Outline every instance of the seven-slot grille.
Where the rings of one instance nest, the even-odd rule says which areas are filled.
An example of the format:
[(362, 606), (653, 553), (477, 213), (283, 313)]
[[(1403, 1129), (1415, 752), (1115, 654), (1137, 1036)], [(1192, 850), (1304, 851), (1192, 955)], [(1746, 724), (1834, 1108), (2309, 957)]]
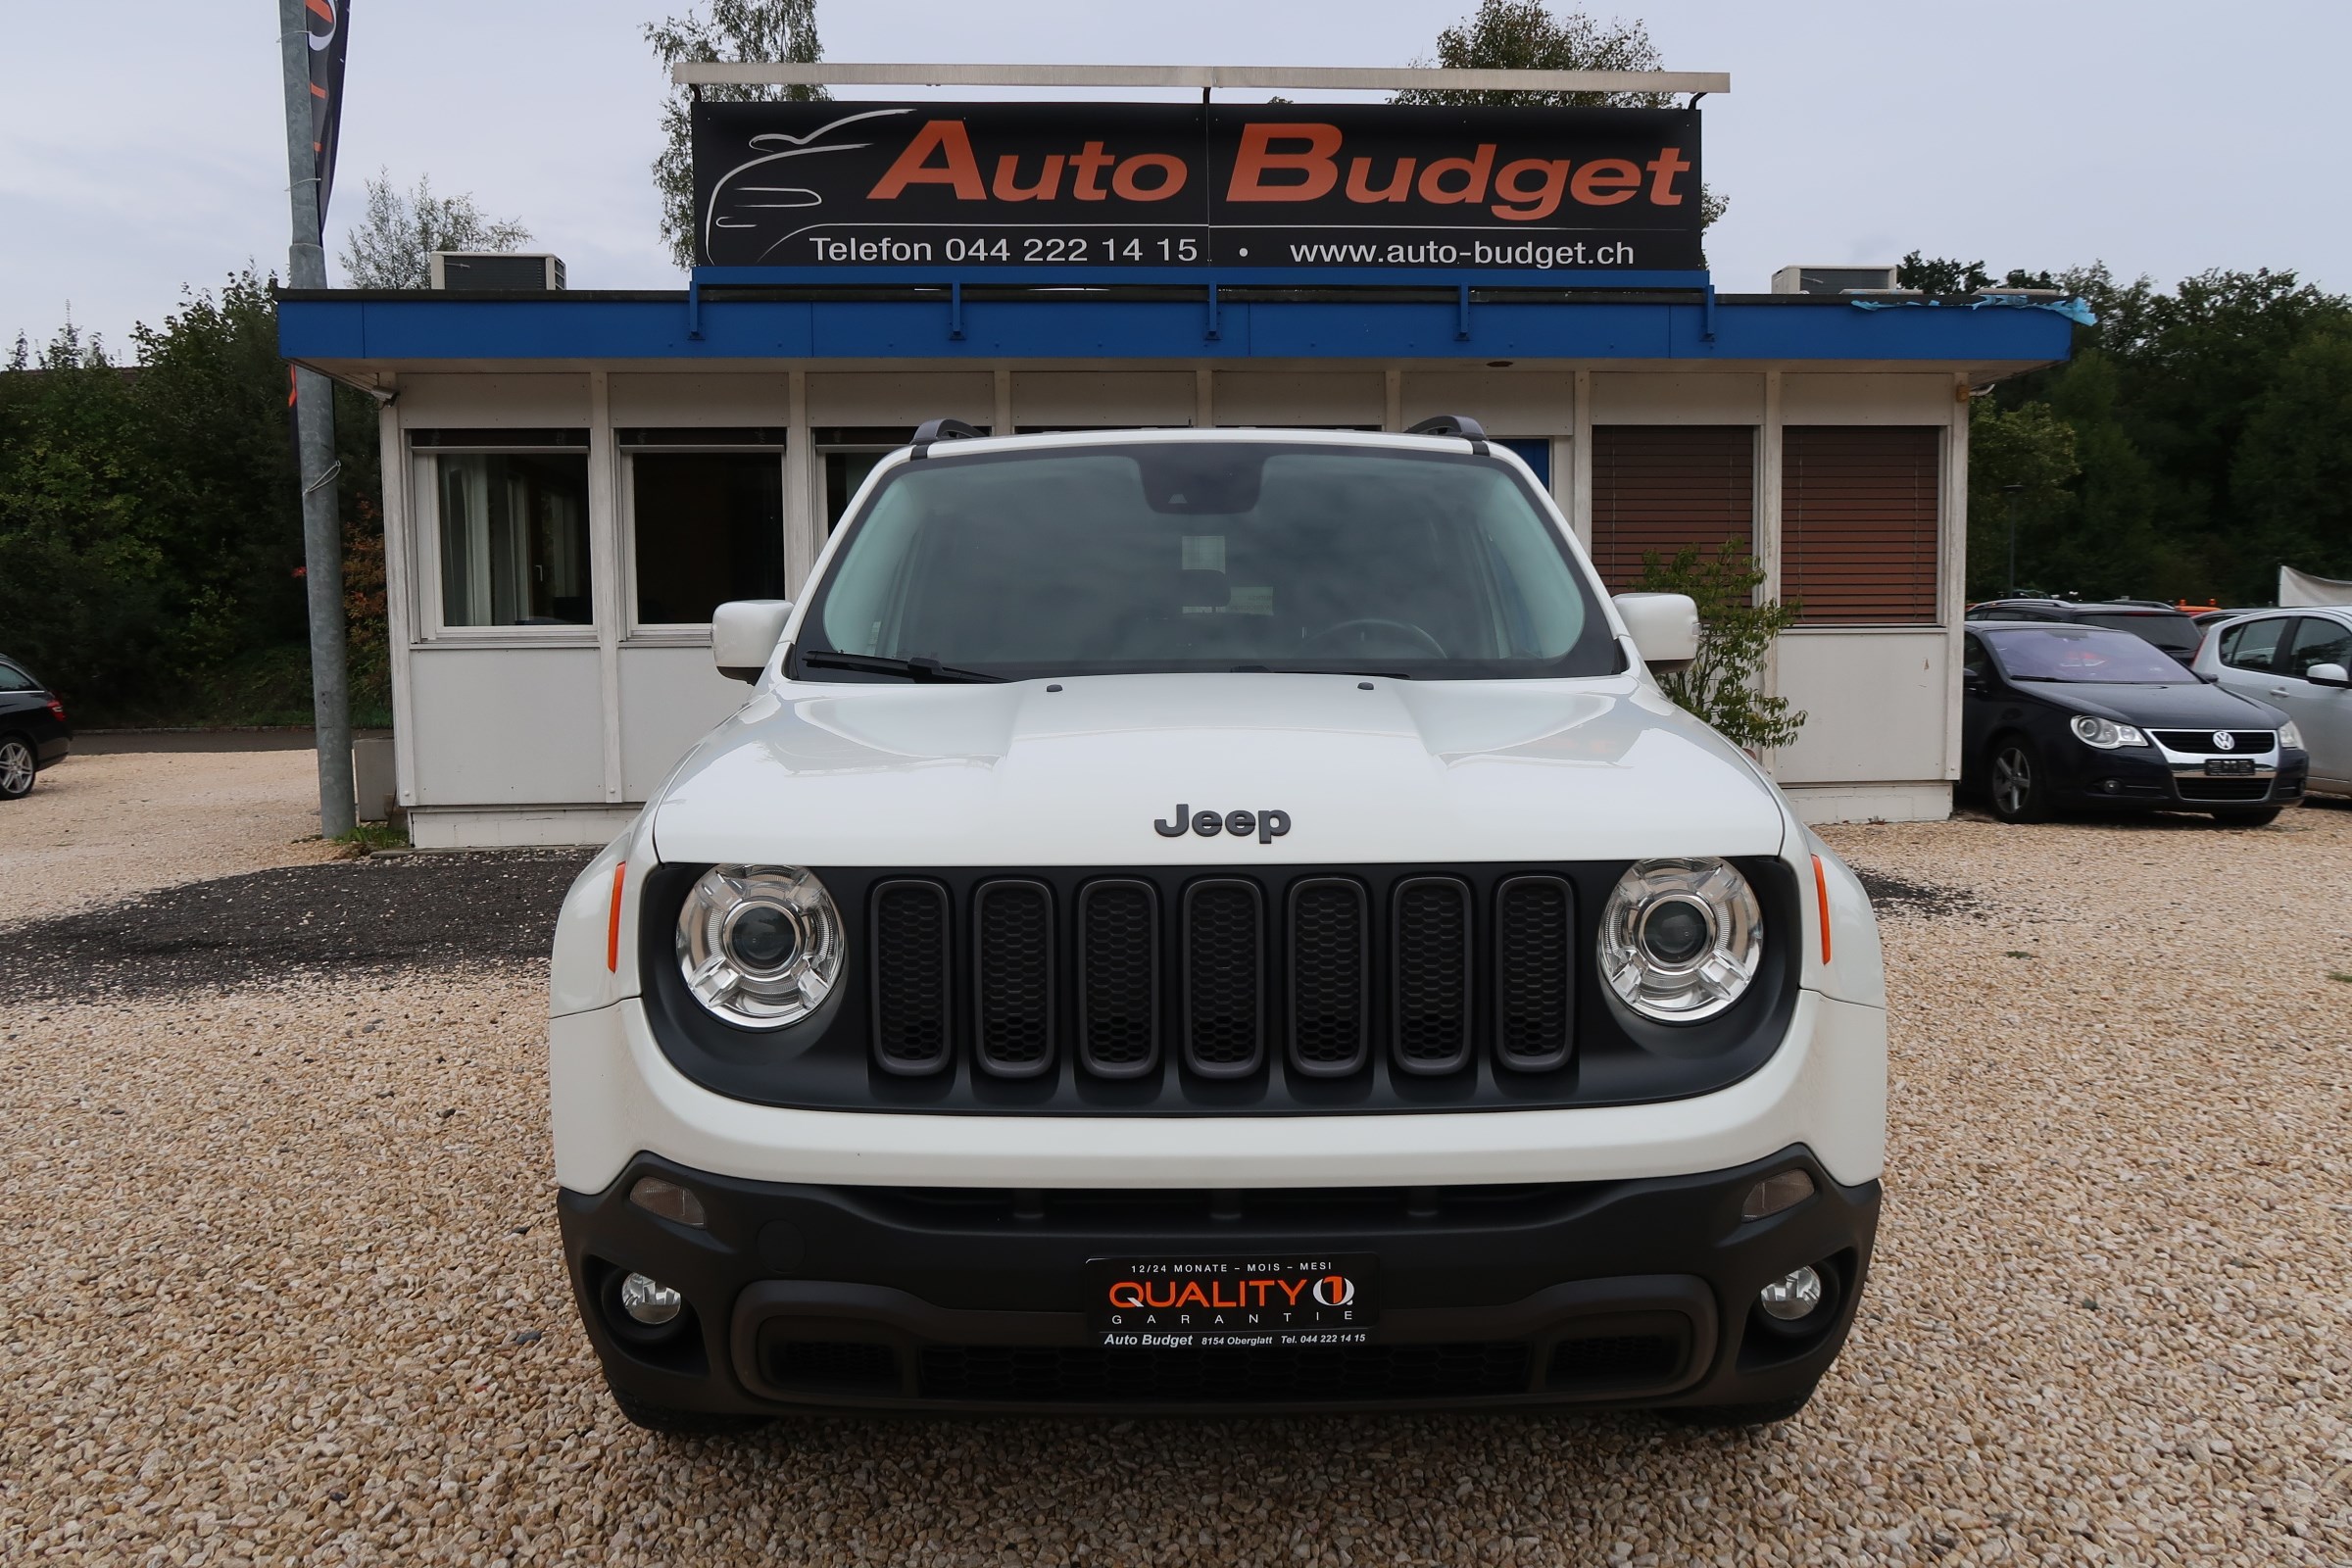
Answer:
[[(2162, 729), (2149, 731), (2159, 744), (2176, 753), (2224, 756), (2259, 756), (2274, 750), (2277, 732), (2272, 730), (2217, 732), (2213, 731)], [(2229, 734), (2230, 744), (2224, 747), (2220, 738), (2223, 733)]]
[(1452, 875), (1406, 876), (1377, 899), (1354, 877), (1317, 873), (1268, 887), (1248, 876), (1208, 876), (1171, 890), (1135, 876), (1091, 879), (1060, 899), (1045, 882), (1017, 876), (987, 879), (973, 888), (961, 922), (947, 888), (922, 879), (880, 882), (871, 893), (873, 1056), (884, 1070), (905, 1076), (944, 1071), (956, 1062), (959, 1033), (983, 1076), (1021, 1080), (1055, 1070), (1066, 1035), (1081, 1073), (1108, 1080), (1144, 1077), (1169, 1056), (1202, 1079), (1240, 1079), (1262, 1071), (1272, 1053), (1301, 1078), (1342, 1078), (1364, 1071), (1379, 1052), (1395, 1072), (1434, 1078), (1469, 1069), (1484, 1046), (1495, 1066), (1534, 1074), (1567, 1066), (1574, 1049), (1576, 905), (1568, 880), (1545, 874), (1507, 877), (1486, 899)]

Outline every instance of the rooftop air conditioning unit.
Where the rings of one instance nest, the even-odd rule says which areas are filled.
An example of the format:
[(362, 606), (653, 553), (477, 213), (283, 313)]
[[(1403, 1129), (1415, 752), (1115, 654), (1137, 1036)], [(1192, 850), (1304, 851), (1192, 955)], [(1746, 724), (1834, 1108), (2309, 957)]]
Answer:
[(1772, 292), (1778, 294), (1834, 295), (1891, 292), (1898, 290), (1896, 267), (1824, 267), (1790, 266), (1780, 270), (1773, 275)]
[(435, 290), (541, 292), (563, 290), (565, 286), (564, 265), (560, 258), (549, 254), (494, 253), (440, 251), (429, 254), (430, 287)]

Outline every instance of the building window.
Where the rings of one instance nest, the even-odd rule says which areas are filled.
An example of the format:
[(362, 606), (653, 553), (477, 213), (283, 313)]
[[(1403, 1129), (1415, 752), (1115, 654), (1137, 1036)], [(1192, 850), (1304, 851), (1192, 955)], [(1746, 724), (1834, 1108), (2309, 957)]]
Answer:
[(441, 623), (452, 628), (589, 624), (593, 618), (587, 494), (587, 456), (579, 452), (442, 452), (432, 455), (438, 518)]
[(1753, 426), (1596, 426), (1592, 434), (1592, 558), (1611, 593), (1627, 591), (1642, 577), (1645, 553), (1669, 557), (1687, 547), (1697, 547), (1711, 559), (1729, 540), (1753, 550), (1755, 432)]
[(1528, 465), (1536, 478), (1538, 487), (1547, 495), (1552, 494), (1551, 475), (1551, 442), (1549, 438), (1496, 438), (1495, 444), (1510, 451)]
[(1939, 454), (1944, 431), (1935, 426), (1790, 426), (1784, 429), (1780, 597), (1801, 603), (1801, 624), (1936, 624), (1939, 618)]
[[(635, 450), (629, 453), (629, 497), (637, 625), (707, 625), (716, 605), (730, 600), (786, 597), (781, 453), (769, 450), (726, 451)], [(623, 440), (640, 446), (658, 440), (664, 432), (623, 432)]]
[(816, 427), (812, 432), (823, 488), (823, 517), (827, 537), (846, 514), (849, 505), (880, 460), (893, 451), (910, 444), (915, 432), (913, 426), (900, 427)]

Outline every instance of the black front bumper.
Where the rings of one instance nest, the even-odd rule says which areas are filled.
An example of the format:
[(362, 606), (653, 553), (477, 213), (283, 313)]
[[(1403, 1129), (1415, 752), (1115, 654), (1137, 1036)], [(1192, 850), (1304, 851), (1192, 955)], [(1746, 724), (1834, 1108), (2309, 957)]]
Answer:
[(2201, 760), (2144, 749), (2102, 751), (2078, 746), (2071, 777), (2059, 781), (2059, 797), (2069, 805), (2199, 811), (2239, 809), (2253, 810), (2298, 803), (2303, 796), (2308, 772), (2308, 754), (2291, 748), (2255, 760), (2254, 773), (2213, 775), (2205, 772)]
[[(1712, 1405), (1779, 1402), (1809, 1391), (1843, 1345), (1866, 1278), (1879, 1208), (1878, 1183), (1841, 1188), (1799, 1147), (1749, 1166), (1688, 1177), (1518, 1187), (1221, 1192), (1017, 1192), (760, 1184), (706, 1175), (643, 1155), (603, 1194), (561, 1193), (560, 1212), (567, 1264), (586, 1327), (612, 1382), (639, 1400), (685, 1410), (770, 1414), (797, 1408), (1027, 1411), (1226, 1411), (1560, 1404)], [(1382, 1304), (1370, 1345), (1102, 1348), (1085, 1322), (1088, 1258), (1377, 1253)], [(661, 1335), (635, 1327), (618, 1306), (618, 1282), (635, 1270), (681, 1291), (688, 1308)], [(1796, 1326), (1774, 1323), (1754, 1303), (1767, 1283), (1810, 1263), (1828, 1282), (1823, 1305)], [(627, 1194), (648, 1174), (678, 1182), (701, 1198), (709, 1225), (699, 1231), (632, 1205)], [(1811, 1174), (1817, 1191), (1790, 1210), (1742, 1222), (1740, 1203), (1759, 1178), (1793, 1167)]]

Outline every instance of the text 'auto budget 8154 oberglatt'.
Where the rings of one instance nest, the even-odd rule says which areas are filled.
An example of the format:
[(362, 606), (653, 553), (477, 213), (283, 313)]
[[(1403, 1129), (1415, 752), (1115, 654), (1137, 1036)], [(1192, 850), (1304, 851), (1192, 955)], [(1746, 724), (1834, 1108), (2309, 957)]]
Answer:
[(1523, 464), (1462, 418), (1404, 433), (1131, 430), (984, 439), (943, 420), (875, 467), (798, 600), (721, 606), (712, 652), (754, 695), (690, 753), (569, 892), (555, 944), (550, 1040), (556, 1164), (565, 1253), (585, 1325), (622, 1410), (658, 1430), (706, 1430), (815, 1409), (1102, 1412), (1645, 1405), (1724, 1424), (1779, 1420), (1803, 1405), (1845, 1341), (1870, 1267), (1885, 1140), (1885, 995), (1877, 928), (1863, 891), (1749, 758), (1665, 699), (1651, 673), (1693, 658), (1699, 626), (1686, 597), (1607, 594), (1565, 520)]

